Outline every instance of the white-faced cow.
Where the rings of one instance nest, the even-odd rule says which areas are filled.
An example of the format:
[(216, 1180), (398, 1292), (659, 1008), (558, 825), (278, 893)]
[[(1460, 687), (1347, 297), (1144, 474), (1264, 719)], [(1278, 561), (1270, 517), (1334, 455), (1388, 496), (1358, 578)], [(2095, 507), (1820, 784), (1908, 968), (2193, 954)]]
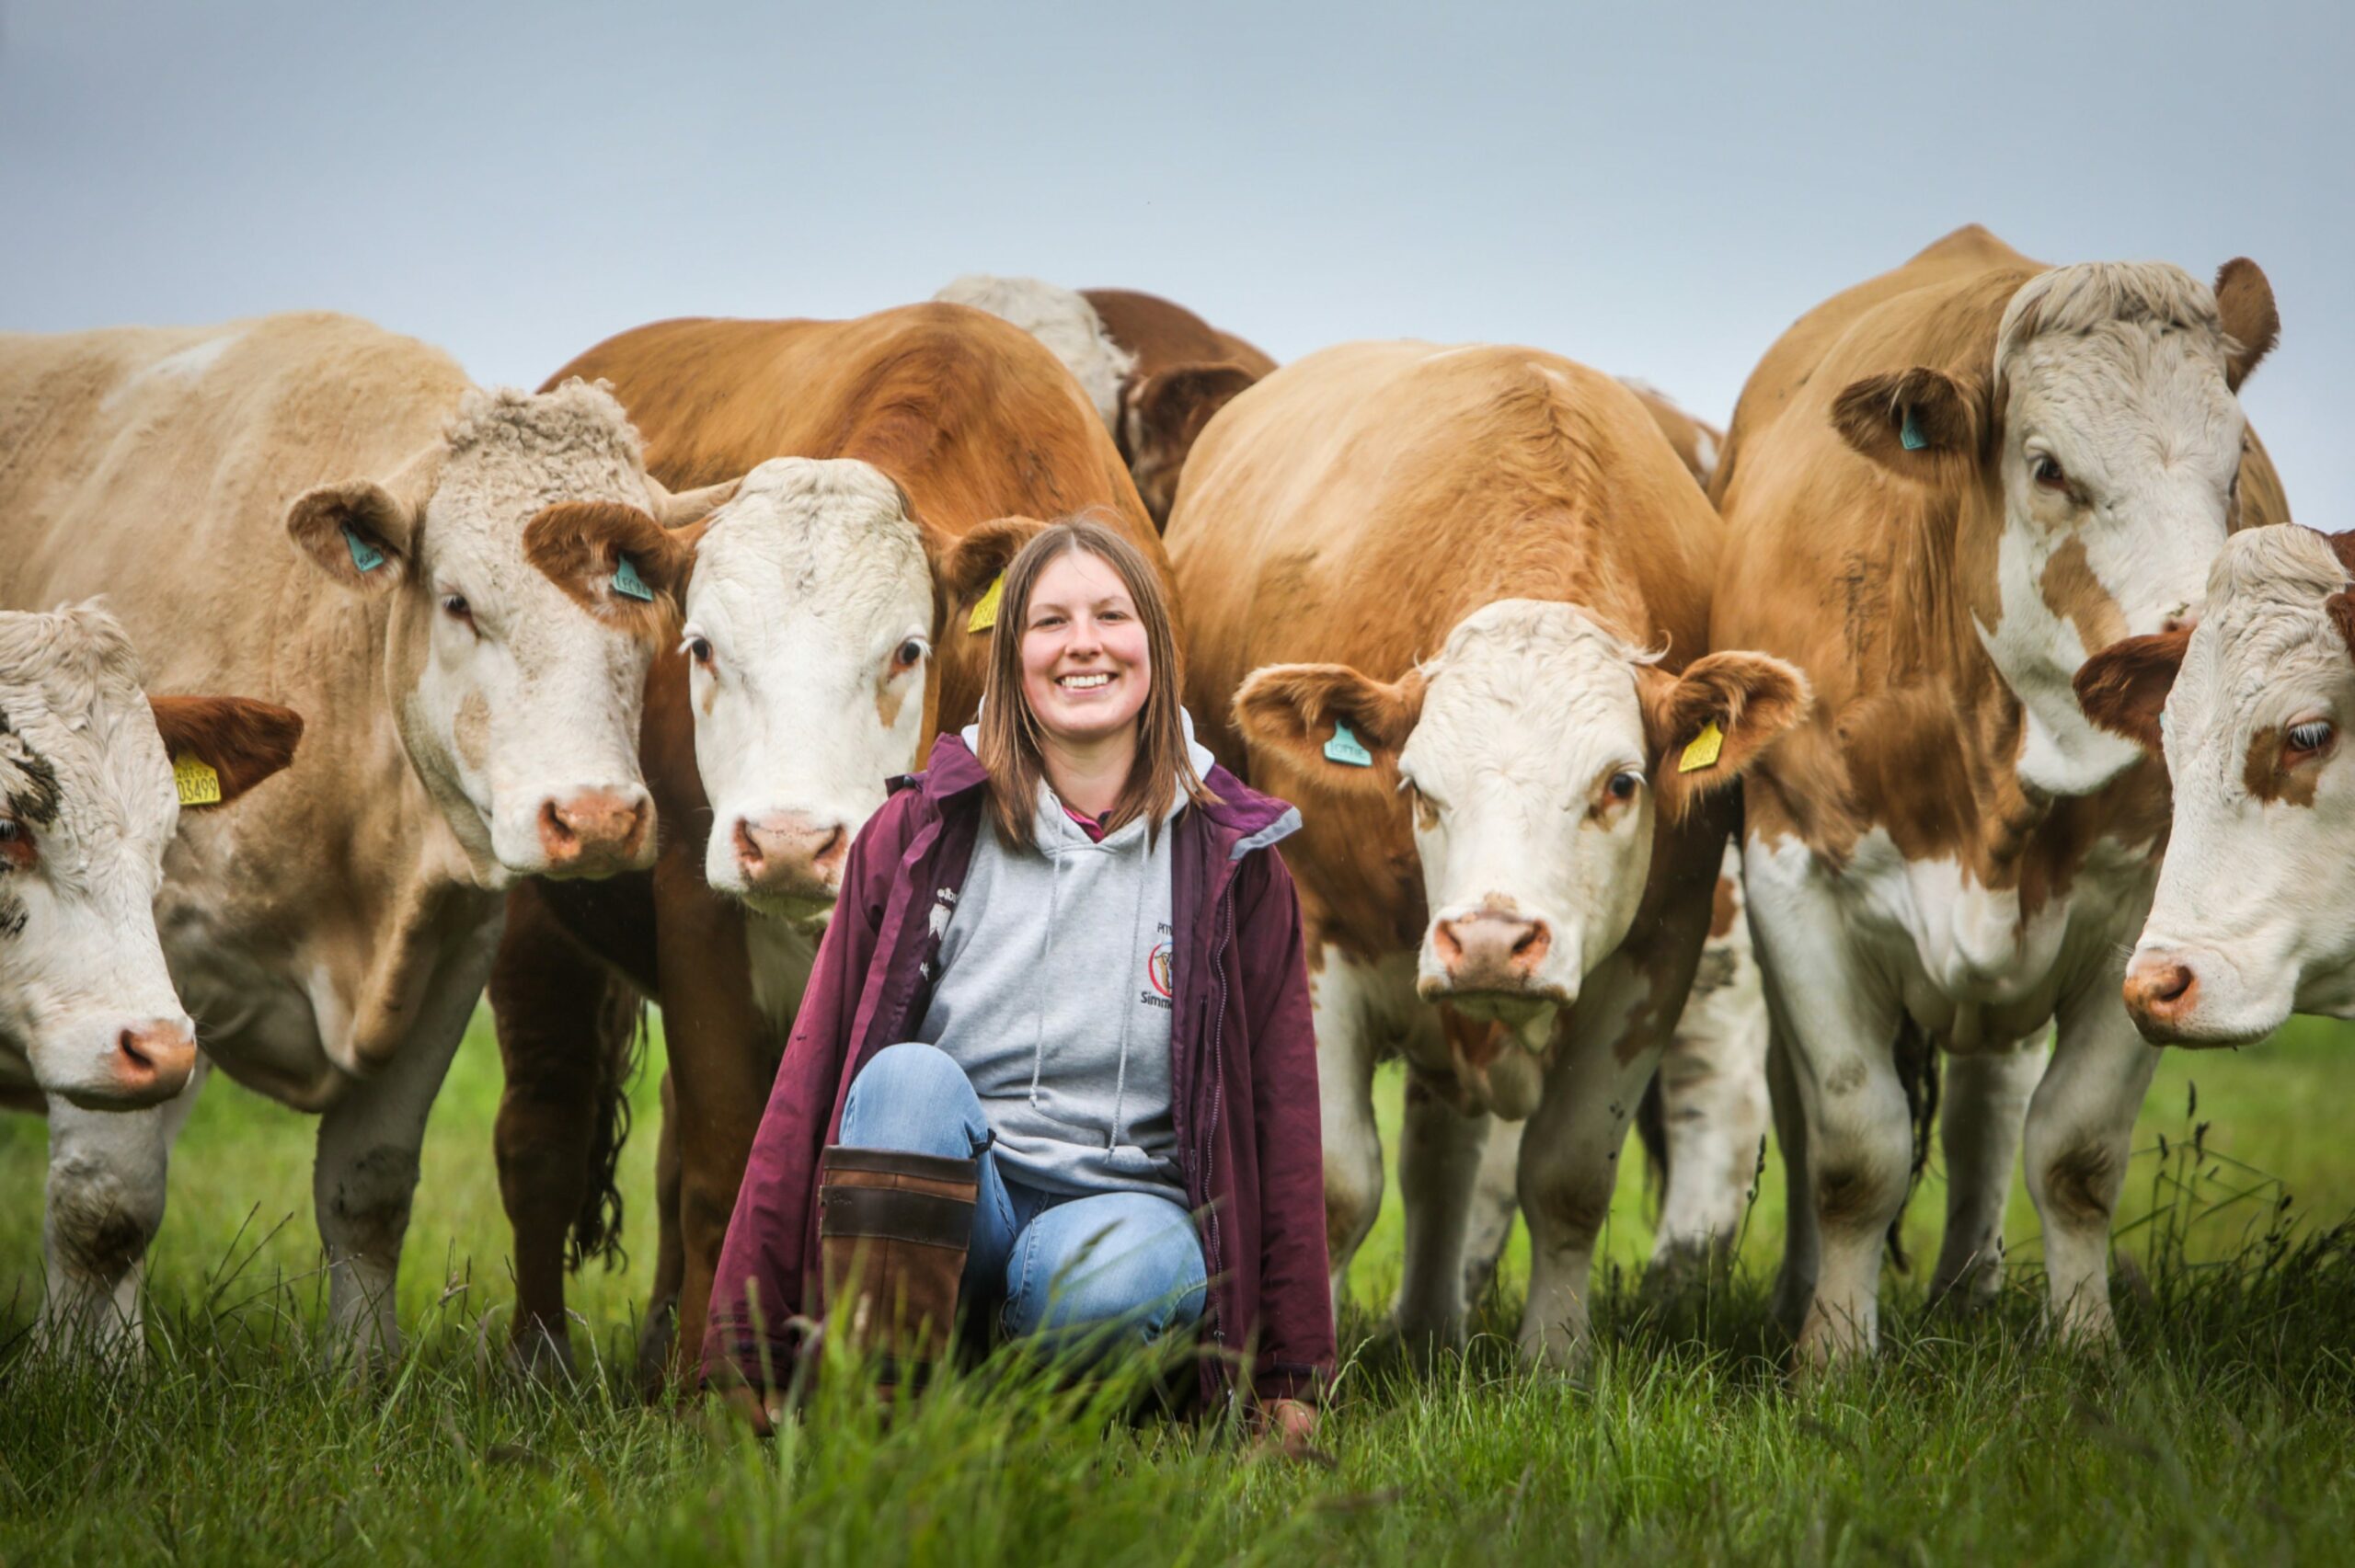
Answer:
[(2252, 1043), (2278, 1029), (2292, 1012), (2355, 1017), (2355, 877), (2347, 849), (2355, 823), (2355, 775), (2342, 735), (2355, 721), (2355, 594), (2349, 582), (2355, 534), (2326, 535), (2287, 523), (2234, 535), (2212, 568), (2198, 627), (2126, 639), (2088, 661), (2076, 683), (2092, 717), (2164, 758), (2173, 784), (2172, 830), (2154, 902), (2125, 974), (2124, 1001), (2144, 1036), (2154, 1042), (2202, 1046)]
[[(1794, 1196), (1779, 1305), (1798, 1329), (1803, 1363), (1836, 1358), (1874, 1344), (1882, 1238), (1908, 1187), (1913, 1142), (1895, 1049), (1902, 1033), (1953, 1052), (1943, 1131), (1954, 1185), (1935, 1288), (1991, 1289), (2024, 1103), (2028, 1182), (2041, 1218), (2052, 1312), (2064, 1337), (2108, 1336), (2107, 1232), (2152, 1059), (2119, 1001), (2120, 954), (2143, 917), (2165, 828), (2165, 783), (2134, 746), (2087, 721), (2070, 683), (2091, 652), (2193, 613), (2227, 532), (2280, 503), (2234, 393), (2278, 333), (2269, 288), (2253, 263), (2229, 262), (2212, 289), (2166, 264), (2038, 265), (1973, 226), (1805, 315), (1770, 351), (1746, 387), (1716, 480), (1729, 542), (1712, 631), (1719, 644), (1769, 649), (1805, 668), (1818, 692), (1815, 714), (1746, 778), (1745, 880), (1773, 1022), (1792, 1093), (1776, 1093)], [(2049, 1019), (2059, 1024), (2050, 1069), (2036, 1046)]]
[[(304, 314), (201, 328), (0, 338), (0, 603), (28, 607), (104, 590), (160, 690), (240, 691), (295, 708), (308, 721), (300, 756), (283, 778), (234, 812), (190, 814), (169, 853), (155, 916), (173, 977), (209, 1058), (248, 1086), (320, 1116), (313, 1198), (329, 1264), (332, 1323), (354, 1349), (395, 1340), (394, 1285), (428, 1111), (482, 986), (499, 925), (499, 890), (519, 876), (594, 876), (648, 863), (655, 823), (637, 764), (638, 714), (653, 637), (669, 621), (661, 582), (613, 566), (595, 585), (560, 585), (525, 558), (524, 532), (535, 517), (575, 510), (577, 529), (623, 544), (703, 509), (648, 479), (636, 437), (612, 397), (579, 383), (539, 396), (477, 391), (445, 354), (347, 317)], [(188, 1095), (158, 1108), (53, 1125), (50, 1219), (58, 1246), (92, 1259), (82, 1284), (134, 1326), (127, 1283), (160, 1216), (167, 1153)]]
[(1189, 702), (1229, 757), (1247, 760), (1255, 784), (1301, 802), (1306, 827), (1284, 850), (1301, 887), (1317, 1023), (1329, 1238), (1337, 1284), (1376, 1215), (1383, 1164), (1368, 1094), (1376, 1059), (1396, 1051), (1410, 1066), (1401, 1162), (1408, 1241), (1396, 1322), (1412, 1333), (1460, 1333), (1467, 1208), (1492, 1115), (1530, 1121), (1521, 1142), (1517, 1194), (1533, 1232), (1533, 1279), (1520, 1340), (1528, 1356), (1565, 1364), (1583, 1353), (1591, 1255), (1629, 1120), (1683, 1004), (1708, 930), (1734, 776), (1807, 706), (1805, 680), (1778, 659), (1702, 649), (1720, 532), (1715, 515), (1643, 406), (1615, 381), (1560, 358), (1528, 349), (1381, 343), (1328, 349), (1280, 371), (1231, 404), (1196, 449), (1167, 539), (1192, 627)]

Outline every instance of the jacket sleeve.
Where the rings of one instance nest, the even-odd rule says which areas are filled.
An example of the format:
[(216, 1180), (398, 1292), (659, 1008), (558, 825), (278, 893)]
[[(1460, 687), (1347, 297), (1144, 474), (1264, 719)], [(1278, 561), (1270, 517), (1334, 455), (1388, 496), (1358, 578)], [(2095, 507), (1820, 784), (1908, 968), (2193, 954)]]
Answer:
[(1290, 872), (1272, 848), (1252, 854), (1263, 866), (1258, 887), (1238, 887), (1237, 939), (1250, 1031), (1252, 1087), (1261, 1206), (1259, 1346), (1253, 1389), (1258, 1399), (1312, 1398), (1334, 1369), (1337, 1356), (1323, 1196), (1323, 1164), (1315, 1050), (1297, 894)]
[(715, 1275), (702, 1358), (706, 1379), (782, 1380), (792, 1368), (798, 1337), (787, 1322), (810, 1306), (802, 1298), (809, 1217), (816, 1178), (860, 1002), (903, 841), (905, 811), (887, 806), (853, 843), (833, 915), (827, 926), (759, 1127), (727, 1230)]

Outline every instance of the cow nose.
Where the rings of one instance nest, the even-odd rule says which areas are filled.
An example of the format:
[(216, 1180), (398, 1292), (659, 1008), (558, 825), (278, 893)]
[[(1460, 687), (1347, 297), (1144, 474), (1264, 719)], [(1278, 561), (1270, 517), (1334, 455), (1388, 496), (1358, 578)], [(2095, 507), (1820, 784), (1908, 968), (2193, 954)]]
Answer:
[(760, 892), (794, 891), (829, 895), (838, 889), (850, 836), (843, 821), (821, 819), (804, 812), (791, 811), (738, 819), (735, 839), (736, 858), (750, 890)]
[(1434, 944), (1442, 971), (1453, 989), (1463, 990), (1519, 990), (1528, 986), (1550, 948), (1550, 932), (1545, 921), (1486, 909), (1463, 917), (1442, 920), (1433, 928)]
[(2199, 1002), (2199, 984), (2196, 973), (2179, 958), (2161, 952), (2136, 957), (2124, 980), (2124, 1001), (2138, 1022), (2166, 1026), (2178, 1024), (2195, 1010)]
[(112, 1067), (115, 1079), (122, 1089), (144, 1099), (161, 1100), (178, 1093), (187, 1083), (196, 1060), (197, 1042), (185, 1021), (158, 1018), (126, 1027), (118, 1033)]
[(642, 790), (590, 790), (544, 802), (539, 818), (539, 836), (550, 876), (603, 876), (634, 864), (645, 841), (650, 815), (647, 796)]

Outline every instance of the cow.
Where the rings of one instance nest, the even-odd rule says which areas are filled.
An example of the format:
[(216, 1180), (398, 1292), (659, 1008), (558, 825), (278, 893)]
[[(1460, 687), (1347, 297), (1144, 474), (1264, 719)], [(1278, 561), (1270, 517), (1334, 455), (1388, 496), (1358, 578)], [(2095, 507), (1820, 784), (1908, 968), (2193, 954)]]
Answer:
[(2326, 535), (2290, 524), (2248, 530), (2231, 539), (2210, 573), (2198, 626), (2122, 640), (2097, 656), (2078, 673), (2076, 687), (2090, 717), (2164, 760), (2173, 784), (2170, 835), (2154, 900), (2125, 972), (2122, 999), (2144, 1037), (2155, 1043), (2206, 1047), (2257, 1042), (2280, 1026), (2292, 1012), (2355, 1016), (2355, 887), (2345, 874), (2349, 788), (2340, 733), (2355, 715), (2355, 532)]
[(1191, 627), (1189, 698), (1211, 744), (1262, 787), (1301, 803), (1305, 826), (1283, 849), (1301, 890), (1318, 1043), (1328, 1233), (1337, 1291), (1380, 1203), (1383, 1162), (1368, 1095), (1376, 1058), (1396, 1051), (1409, 1064), (1401, 1169), (1408, 1236), (1396, 1326), (1418, 1339), (1461, 1333), (1467, 1209), (1492, 1116), (1524, 1120), (1516, 1190), (1533, 1230), (1533, 1276), (1519, 1343), (1533, 1360), (1569, 1367), (1585, 1354), (1591, 1255), (1629, 1120), (1686, 996), (1707, 931), (1732, 797), (1726, 786), (1808, 704), (1806, 681), (1785, 663), (1744, 653), (1703, 651), (1719, 535), (1716, 515), (1639, 401), (1608, 376), (1534, 349), (1371, 342), (1327, 349), (1280, 370), (1232, 403), (1197, 445), (1167, 538)]
[[(1770, 349), (1744, 389), (1713, 485), (1729, 533), (1711, 637), (1789, 658), (1815, 682), (1817, 709), (1744, 780), (1744, 880), (1775, 1041), (1776, 1116), (1791, 1186), (1788, 1246), (1775, 1299), (1808, 1368), (1872, 1348), (1883, 1234), (1904, 1199), (1914, 1141), (1897, 1059), (1920, 1041), (1950, 1053), (1942, 1129), (1952, 1191), (1933, 1291), (1969, 1299), (1994, 1288), (2009, 1170), (2024, 1132), (2028, 1182), (2041, 1218), (2055, 1333), (2066, 1342), (2110, 1336), (2106, 1243), (2134, 1118), (2154, 1064), (2119, 1001), (2120, 957), (2149, 899), (2166, 820), (2165, 782), (2133, 746), (2086, 721), (2070, 682), (2091, 651), (2194, 614), (2211, 561), (2233, 528), (2266, 520), (2281, 495), (2235, 395), (2279, 333), (2269, 285), (2253, 262), (2227, 262), (2212, 289), (2168, 264), (2039, 265), (1973, 225), (1808, 313)], [(2048, 1018), (2059, 1026), (2049, 1069), (2037, 1047)]]
[[(1109, 434), (1078, 384), (1035, 338), (995, 316), (958, 304), (926, 303), (846, 321), (668, 321), (627, 331), (589, 350), (557, 373), (608, 382), (645, 436), (651, 470), (683, 486), (780, 455), (806, 461), (762, 471), (696, 545), (681, 648), (655, 662), (647, 689), (642, 762), (670, 830), (651, 874), (601, 885), (527, 884), (515, 889), (490, 990), (508, 1081), (495, 1132), (502, 1194), (514, 1230), (518, 1297), (513, 1352), (525, 1368), (553, 1377), (571, 1366), (563, 1305), (565, 1263), (608, 1243), (618, 1214), (611, 1177), (632, 997), (661, 1002), (670, 1064), (657, 1191), (662, 1230), (641, 1364), (649, 1383), (688, 1366), (700, 1349), (717, 1255), (773, 1077), (855, 834), (940, 727), (963, 724), (980, 701), (995, 578), (1044, 518), (1096, 509), (1160, 564), (1166, 557)], [(603, 1069), (584, 1072), (582, 1041), (594, 1039)]]
[[(650, 859), (654, 825), (633, 741), (664, 584), (621, 572), (608, 548), (600, 582), (560, 586), (525, 559), (526, 526), (555, 514), (615, 548), (702, 509), (648, 479), (637, 438), (612, 397), (578, 383), (539, 395), (478, 390), (442, 351), (350, 317), (304, 313), (209, 326), (0, 337), (0, 606), (42, 606), (103, 590), (158, 690), (238, 691), (305, 715), (302, 750), (282, 776), (230, 812), (190, 813), (167, 853), (154, 923), (205, 1057), (250, 1088), (320, 1118), (313, 1185), (336, 1345), (362, 1370), (397, 1344), (394, 1288), (428, 1111), (484, 984), (505, 885), (522, 876), (602, 876)], [(108, 1315), (113, 1342), (137, 1342), (139, 1264), (162, 1216), (167, 1153), (195, 1092), (145, 1110), (58, 1117), (51, 1127), (50, 1224), (54, 1253), (74, 1259), (63, 1315)]]
[(1212, 326), (1182, 306), (1151, 294), (1121, 290), (1074, 291), (1034, 279), (969, 275), (945, 287), (936, 298), (989, 310), (1038, 336), (1081, 382), (1113, 435), (1155, 526), (1166, 526), (1188, 454), (1211, 418), (1233, 397), (1276, 369), (1275, 361), (1249, 342)]
[(1725, 437), (1724, 431), (1692, 416), (1664, 392), (1639, 378), (1623, 376), (1618, 379), (1635, 394), (1660, 428), (1683, 464), (1705, 491), (1708, 488)]

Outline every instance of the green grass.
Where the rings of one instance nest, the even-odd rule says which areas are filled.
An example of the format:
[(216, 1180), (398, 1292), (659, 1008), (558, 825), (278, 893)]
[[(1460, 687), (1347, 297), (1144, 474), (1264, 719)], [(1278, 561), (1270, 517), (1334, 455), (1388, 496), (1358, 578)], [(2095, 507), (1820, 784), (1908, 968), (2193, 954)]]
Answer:
[[(1630, 1161), (1603, 1251), (1597, 1360), (1578, 1382), (1522, 1374), (1506, 1344), (1522, 1277), (1515, 1254), (1467, 1352), (1417, 1368), (1369, 1333), (1397, 1274), (1395, 1198), (1354, 1274), (1339, 1396), (1320, 1436), (1331, 1465), (1270, 1461), (1222, 1425), (1127, 1419), (1125, 1388), (1065, 1389), (1011, 1360), (952, 1381), (886, 1429), (845, 1378), (826, 1385), (800, 1425), (765, 1445), (698, 1411), (644, 1410), (623, 1371), (650, 1253), (651, 1072), (638, 1084), (640, 1134), (625, 1162), (634, 1267), (577, 1279), (572, 1300), (604, 1366), (563, 1393), (517, 1383), (502, 1368), (508, 1237), (488, 1153), (499, 1066), (484, 1025), (471, 1035), (432, 1121), (400, 1298), (411, 1351), (379, 1387), (358, 1392), (326, 1370), (308, 1179), (313, 1124), (215, 1079), (179, 1144), (165, 1233), (153, 1253), (151, 1353), (142, 1368), (94, 1372), (0, 1352), (0, 1561), (366, 1562), (739, 1560), (1138, 1562), (1178, 1561), (1770, 1560), (2252, 1561), (2337, 1558), (2355, 1531), (2347, 1423), (2355, 1410), (2355, 1233), (2335, 1226), (2355, 1205), (2339, 1109), (2355, 1091), (2355, 1037), (2303, 1022), (2262, 1050), (2166, 1059), (2150, 1099), (2120, 1232), (2123, 1356), (2094, 1361), (2039, 1343), (2036, 1219), (2022, 1192), (2010, 1213), (2012, 1282), (1995, 1309), (1963, 1322), (1921, 1310), (1918, 1281), (1891, 1281), (1884, 1356), (1861, 1372), (1797, 1388), (1784, 1378), (1763, 1304), (1781, 1234), (1779, 1169), (1765, 1171), (1735, 1284), (1667, 1326), (1644, 1314), (1632, 1286), (1649, 1242), (1640, 1176)], [(21, 1198), (0, 1230), (0, 1333), (18, 1336), (38, 1299), (42, 1125), (0, 1120), (0, 1175)], [(1939, 1200), (1934, 1173), (1909, 1221), (1916, 1256), (1934, 1254)]]

